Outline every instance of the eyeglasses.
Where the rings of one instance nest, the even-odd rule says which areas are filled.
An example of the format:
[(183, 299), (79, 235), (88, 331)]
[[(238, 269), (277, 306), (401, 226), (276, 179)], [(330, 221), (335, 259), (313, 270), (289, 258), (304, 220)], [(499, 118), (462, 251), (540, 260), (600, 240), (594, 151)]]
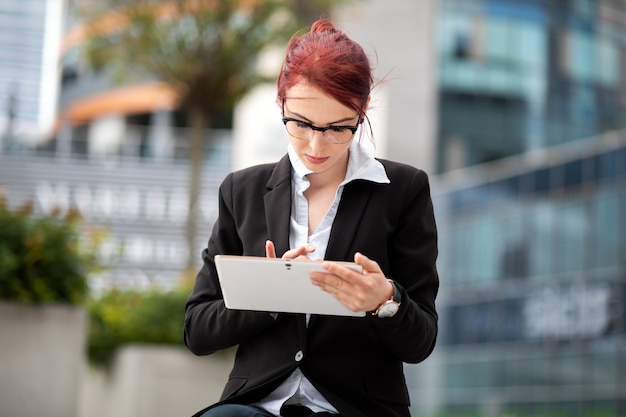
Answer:
[(283, 98), (282, 103), (282, 120), (289, 135), (297, 139), (304, 140), (310, 140), (316, 131), (322, 132), (324, 139), (329, 142), (335, 144), (342, 144), (350, 141), (358, 129), (361, 120), (360, 117), (355, 126), (336, 125), (325, 127), (318, 127), (308, 122), (302, 120), (284, 116), (285, 108), (285, 101)]
[(313, 136), (315, 131), (319, 131), (323, 133), (324, 140), (334, 144), (342, 144), (351, 140), (358, 128), (359, 122), (354, 126), (337, 126), (319, 127), (315, 126), (310, 123), (301, 120), (288, 117), (283, 117), (282, 120), (288, 133), (296, 139), (305, 140), (310, 140)]

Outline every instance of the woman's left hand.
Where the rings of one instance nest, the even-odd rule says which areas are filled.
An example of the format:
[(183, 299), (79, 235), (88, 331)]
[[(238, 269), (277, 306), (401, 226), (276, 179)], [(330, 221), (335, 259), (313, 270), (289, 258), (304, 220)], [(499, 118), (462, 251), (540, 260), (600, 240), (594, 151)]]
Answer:
[(355, 253), (354, 262), (362, 266), (364, 272), (360, 273), (332, 261), (324, 261), (322, 265), (327, 272), (311, 272), (311, 282), (332, 295), (344, 305), (352, 311), (374, 311), (382, 304), (393, 296), (393, 285), (389, 282), (376, 262), (359, 253)]

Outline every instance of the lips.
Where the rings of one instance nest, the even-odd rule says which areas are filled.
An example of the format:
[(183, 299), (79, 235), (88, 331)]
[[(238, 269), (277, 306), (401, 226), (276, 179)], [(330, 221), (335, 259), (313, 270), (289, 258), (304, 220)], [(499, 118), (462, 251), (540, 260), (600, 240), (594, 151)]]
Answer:
[(315, 157), (308, 155), (306, 155), (306, 160), (313, 164), (321, 164), (325, 162), (330, 158), (328, 157)]

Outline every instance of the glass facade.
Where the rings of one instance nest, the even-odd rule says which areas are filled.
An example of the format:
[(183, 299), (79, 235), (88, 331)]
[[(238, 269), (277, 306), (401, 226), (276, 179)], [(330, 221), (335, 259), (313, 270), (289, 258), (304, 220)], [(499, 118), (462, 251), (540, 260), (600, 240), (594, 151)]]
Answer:
[(437, 416), (626, 416), (626, 18), (625, 1), (480, 0), (441, 0), (438, 19), (439, 101), (438, 176), (433, 186), (440, 233), (440, 271), (442, 287), (439, 305), (441, 336), (436, 350), (437, 382)]
[[(517, 174), (455, 191), (449, 195), (450, 257), (455, 260), (454, 268), (446, 278), (449, 284), (458, 287), (479, 283), (489, 285), (504, 279), (527, 279), (540, 282), (547, 276), (560, 276), (583, 270), (600, 270), (617, 268), (626, 262), (626, 235), (618, 232), (626, 230), (626, 212), (620, 209), (626, 202), (619, 179), (626, 176), (626, 149), (610, 149), (600, 154), (563, 162), (522, 174)], [(471, 245), (476, 234), (490, 236), (480, 245)], [(560, 252), (556, 257), (553, 251), (554, 247)]]
[(442, 358), (441, 410), (451, 415), (496, 415), (493, 410), (513, 415), (617, 416), (626, 413), (626, 209), (626, 129), (599, 137), (507, 159), (456, 175), (445, 176), (433, 189), (446, 190), (434, 197), (439, 213), (442, 257), (440, 268), (442, 278), (441, 335), (437, 351)]
[(621, 128), (626, 126), (626, 25), (624, 17), (626, 6), (623, 1), (499, 0), (441, 0), (439, 10), (437, 37), (440, 99), (438, 171), (443, 172), (574, 140)]
[[(45, 12), (45, 2), (29, 2), (5, 1), (0, 11), (0, 63), (0, 81), (2, 85), (2, 100), (5, 116), (8, 111), (8, 102), (20, 98), (19, 107), (19, 117), (35, 122), (38, 111), (38, 100), (41, 78), (42, 67)], [(14, 111), (18, 111), (17, 107)]]
[(17, 141), (16, 135), (31, 137), (40, 137), (48, 134), (53, 124), (56, 107), (58, 84), (58, 49), (61, 36), (62, 13), (64, 2), (60, 0), (1, 0), (0, 5), (0, 139), (5, 139), (4, 147), (12, 148), (12, 141)]

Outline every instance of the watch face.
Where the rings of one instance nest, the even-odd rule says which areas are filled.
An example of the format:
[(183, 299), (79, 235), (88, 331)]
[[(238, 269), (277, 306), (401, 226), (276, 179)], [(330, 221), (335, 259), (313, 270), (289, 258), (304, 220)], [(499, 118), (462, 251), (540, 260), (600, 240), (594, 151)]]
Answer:
[(381, 306), (378, 312), (378, 317), (383, 318), (393, 317), (397, 312), (399, 308), (399, 304), (391, 300), (382, 306)]

